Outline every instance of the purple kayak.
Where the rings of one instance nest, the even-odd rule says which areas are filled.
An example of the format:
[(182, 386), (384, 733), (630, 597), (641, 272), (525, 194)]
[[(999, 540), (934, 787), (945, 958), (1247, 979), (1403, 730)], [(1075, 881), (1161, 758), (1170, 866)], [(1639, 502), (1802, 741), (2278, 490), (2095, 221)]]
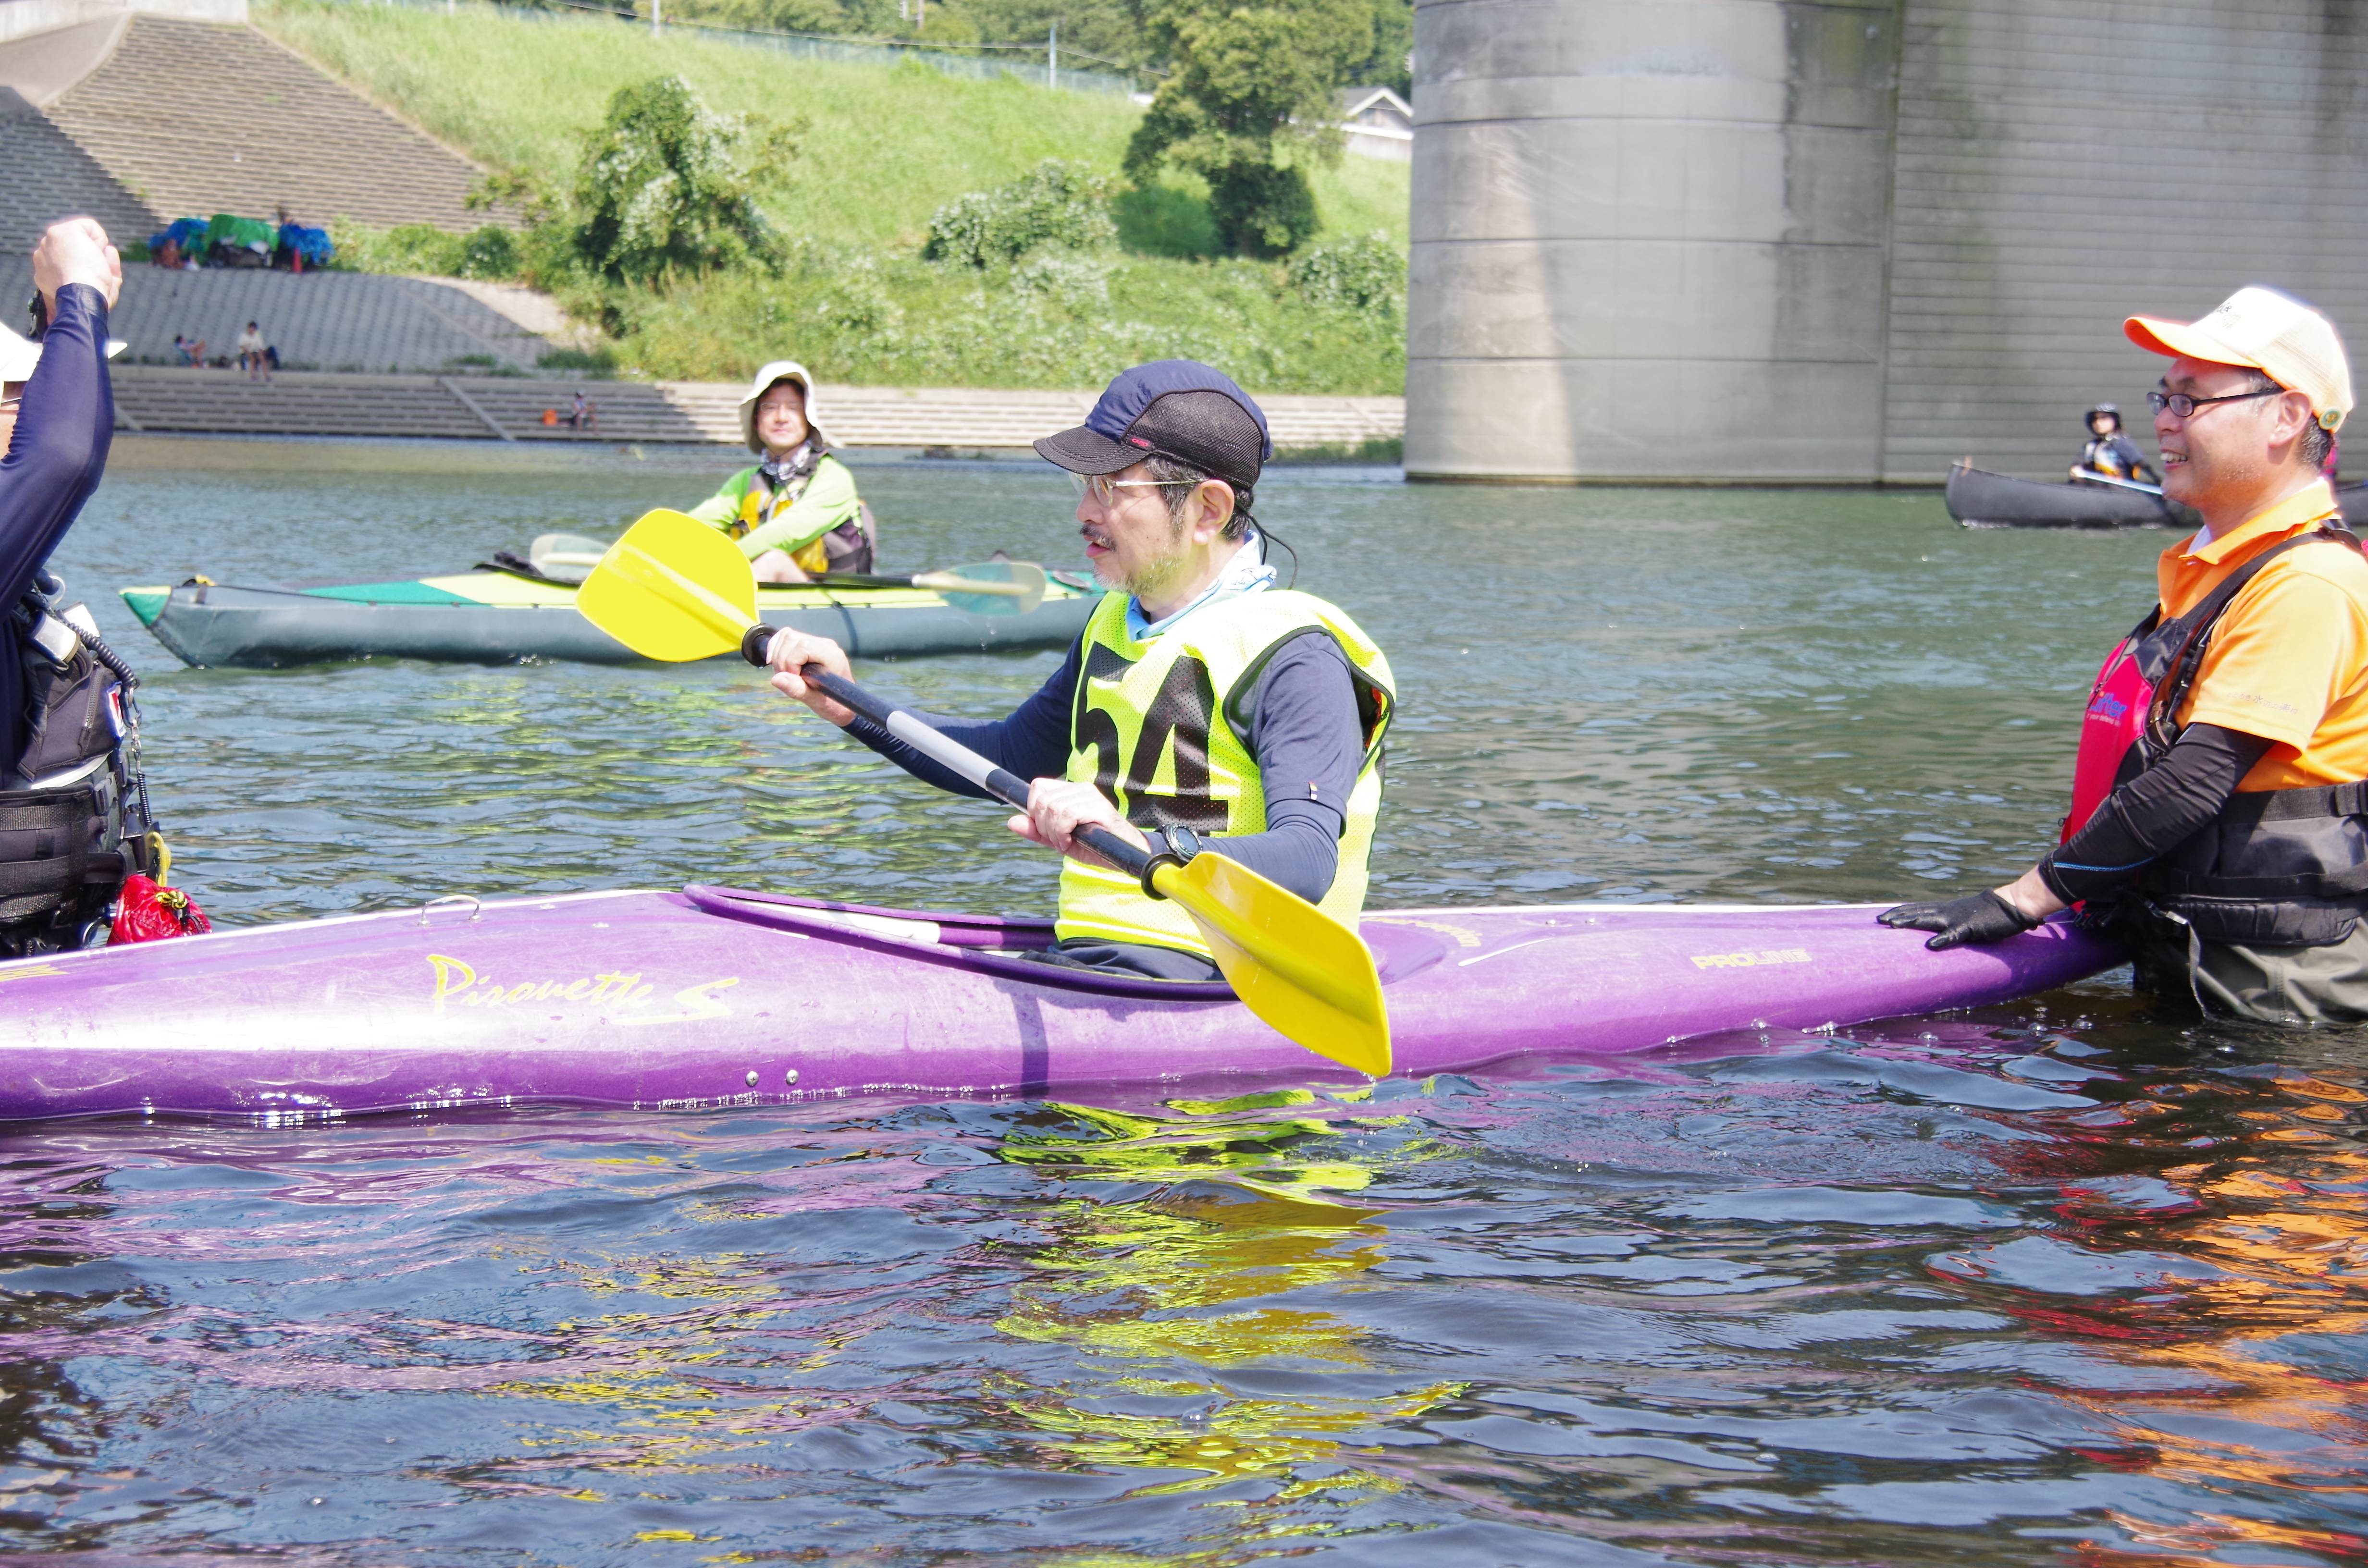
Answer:
[[(1221, 985), (1119, 979), (1047, 966), (1023, 956), (1052, 942), (1050, 923), (883, 909), (692, 885), (679, 892), (620, 891), (483, 903), (464, 897), (394, 912), (228, 930), (206, 936), (0, 963), (0, 1118), (152, 1114), (228, 1116), (270, 1123), (357, 1113), (556, 1102), (656, 1109), (758, 1106), (869, 1093), (1039, 1095), (1092, 1085), (1296, 1074), (1332, 1080), (1344, 1071), (1292, 1045), (1255, 1018)], [(1415, 1077), (1531, 1053), (1622, 1053), (1741, 1026), (1804, 1029), (1997, 1002), (2078, 980), (2122, 961), (2116, 949), (2055, 923), (1993, 947), (1928, 953), (1921, 936), (1877, 926), (1871, 906), (1577, 905), (1370, 912), (1360, 925), (1387, 989), (1398, 1074)]]

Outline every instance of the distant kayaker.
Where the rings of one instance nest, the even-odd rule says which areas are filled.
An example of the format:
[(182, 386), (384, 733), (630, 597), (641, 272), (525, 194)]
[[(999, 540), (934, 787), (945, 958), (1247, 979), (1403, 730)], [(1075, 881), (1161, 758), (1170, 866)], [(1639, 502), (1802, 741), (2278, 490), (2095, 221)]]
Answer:
[(2368, 1021), (2368, 568), (2320, 470), (2353, 400), (2348, 361), (2334, 326), (2304, 302), (2271, 289), (2246, 287), (2195, 324), (2132, 316), (2125, 335), (2171, 362), (2151, 401), (2169, 496), (2196, 509), (2206, 526), (2160, 556), (2157, 608), (2100, 670), (2086, 711), (2065, 843), (2014, 883), (1950, 902), (1901, 905), (1880, 917), (1887, 924), (1931, 932), (1934, 949), (2007, 938), (2075, 902), (2129, 942), (2140, 988), (2216, 1013), (2280, 1025)]
[(2085, 416), (2090, 437), (2069, 474), (2075, 482), (2094, 482), (2098, 479), (2126, 482), (2140, 482), (2158, 486), (2162, 480), (2132, 438), (2123, 432), (2117, 406), (2110, 403), (2099, 404)]
[(50, 226), (33, 252), (38, 342), (0, 328), (0, 602), (9, 616), (0, 646), (0, 955), (14, 956), (93, 945), (106, 937), (105, 914), (131, 870), (153, 871), (145, 789), (140, 776), (128, 671), (101, 641), (85, 607), (66, 601), (61, 582), (44, 567), (103, 476), (115, 416), (108, 371), (108, 318), (121, 285), (120, 257), (97, 222), (78, 217)]
[[(1008, 823), (1023, 838), (1064, 852), (1053, 963), (1176, 980), (1210, 981), (1219, 972), (1188, 915), (1072, 841), (1075, 829), (1097, 824), (1142, 846), (1188, 860), (1206, 848), (1247, 866), (1353, 926), (1366, 892), (1368, 857), (1381, 798), (1380, 744), (1394, 709), (1393, 680), (1383, 653), (1343, 611), (1315, 597), (1278, 587), (1250, 507), (1270, 444), (1262, 411), (1232, 380), (1205, 365), (1174, 359), (1130, 369), (1110, 384), (1083, 426), (1034, 442), (1038, 453), (1072, 473), (1080, 495), (1076, 516), (1097, 575), (1109, 589), (1058, 670), (1006, 720), (930, 720), (951, 736), (1032, 783), (1028, 812)], [(810, 662), (846, 675), (846, 654), (828, 640), (784, 631), (772, 642), (773, 684), (924, 780), (960, 795), (984, 793), (809, 687), (797, 673)]]
[(733, 475), (714, 495), (689, 509), (689, 515), (731, 535), (748, 557), (759, 582), (796, 584), (827, 572), (870, 573), (877, 540), (850, 471), (834, 455), (819, 421), (811, 377), (801, 364), (776, 360), (760, 369), (738, 409), (745, 441), (763, 460)]

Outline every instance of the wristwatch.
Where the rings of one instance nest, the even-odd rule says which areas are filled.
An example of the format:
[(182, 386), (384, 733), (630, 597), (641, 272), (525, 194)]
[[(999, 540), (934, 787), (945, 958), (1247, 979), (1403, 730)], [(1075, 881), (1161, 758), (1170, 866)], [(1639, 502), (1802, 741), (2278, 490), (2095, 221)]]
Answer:
[(1140, 881), (1144, 894), (1157, 901), (1167, 897), (1156, 887), (1156, 873), (1162, 867), (1182, 867), (1197, 856), (1202, 848), (1200, 835), (1190, 826), (1172, 824), (1149, 835), (1153, 849), (1141, 872)]

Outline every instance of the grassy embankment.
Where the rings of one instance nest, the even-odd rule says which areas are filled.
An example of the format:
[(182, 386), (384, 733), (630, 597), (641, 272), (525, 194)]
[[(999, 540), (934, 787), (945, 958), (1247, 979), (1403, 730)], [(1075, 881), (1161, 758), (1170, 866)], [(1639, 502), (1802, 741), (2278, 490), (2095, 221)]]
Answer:
[[(1095, 385), (1127, 364), (1173, 355), (1213, 361), (1256, 390), (1290, 392), (1395, 393), (1403, 387), (1403, 335), (1397, 312), (1355, 311), (1302, 296), (1279, 266), (1216, 256), (1202, 187), (1176, 175), (1117, 199), (1118, 247), (1088, 255), (1040, 250), (1013, 266), (980, 269), (918, 259), (932, 212), (954, 197), (1007, 184), (1052, 157), (1114, 174), (1140, 109), (1121, 97), (1053, 91), (1020, 81), (957, 79), (915, 62), (894, 67), (814, 61), (680, 34), (655, 41), (644, 30), (596, 19), (523, 16), (467, 5), (455, 17), (405, 8), (260, 0), (256, 24), (487, 167), (536, 174), (563, 187), (572, 179), (582, 131), (598, 124), (615, 89), (668, 73), (685, 76), (712, 109), (810, 122), (790, 180), (767, 199), (768, 214), (792, 244), (783, 273), (722, 276), (609, 297), (617, 332), (597, 357), (622, 375), (706, 380), (736, 379), (770, 358), (800, 358), (826, 380), (878, 384), (1066, 388)], [(1408, 225), (1406, 165), (1349, 156), (1313, 176), (1327, 237), (1382, 233), (1403, 249)]]

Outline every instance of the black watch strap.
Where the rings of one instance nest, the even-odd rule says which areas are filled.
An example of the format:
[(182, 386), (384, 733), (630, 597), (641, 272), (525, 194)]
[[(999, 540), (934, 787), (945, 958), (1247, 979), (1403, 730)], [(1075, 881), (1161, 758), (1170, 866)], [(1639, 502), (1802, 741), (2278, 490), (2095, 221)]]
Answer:
[(1201, 836), (1189, 826), (1175, 824), (1164, 827), (1149, 835), (1153, 850), (1141, 873), (1140, 881), (1144, 894), (1156, 900), (1163, 900), (1167, 895), (1159, 892), (1156, 884), (1156, 874), (1160, 867), (1182, 868), (1201, 851)]

